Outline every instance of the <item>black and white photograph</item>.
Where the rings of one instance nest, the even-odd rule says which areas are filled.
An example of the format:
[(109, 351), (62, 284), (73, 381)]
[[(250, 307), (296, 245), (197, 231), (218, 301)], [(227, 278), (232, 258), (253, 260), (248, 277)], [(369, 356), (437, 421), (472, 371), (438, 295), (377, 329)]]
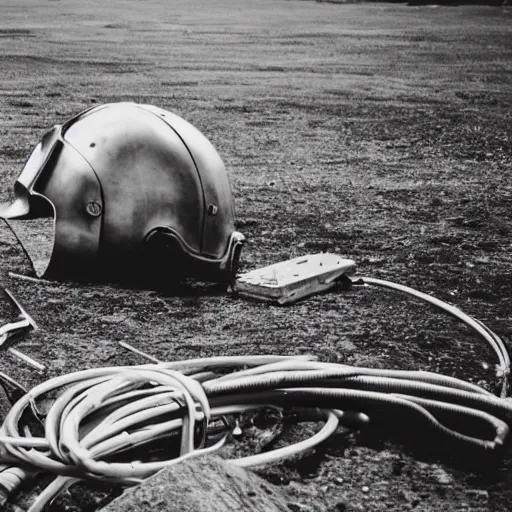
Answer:
[(0, 0), (0, 512), (512, 512), (512, 146), (512, 2), (503, 0)]

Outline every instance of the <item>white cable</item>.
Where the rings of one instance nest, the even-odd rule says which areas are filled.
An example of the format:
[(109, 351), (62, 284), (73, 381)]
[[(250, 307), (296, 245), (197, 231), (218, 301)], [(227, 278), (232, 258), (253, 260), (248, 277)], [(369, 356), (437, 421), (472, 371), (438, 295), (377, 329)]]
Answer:
[(510, 358), (506, 347), (500, 337), (486, 327), (480, 322), (471, 317), (454, 306), (429, 295), (406, 286), (383, 280), (365, 277), (360, 279), (363, 283), (372, 285), (381, 286), (403, 292), (429, 303), (441, 309), (455, 317), (467, 325), (488, 342), (495, 352), (499, 360), (498, 375), (503, 381), (501, 396), (505, 397), (507, 392), (508, 384), (508, 376), (510, 373)]
[[(336, 430), (339, 420), (351, 419), (359, 424), (367, 422), (373, 411), (377, 414), (397, 413), (401, 408), (432, 430), (436, 430), (450, 442), (462, 442), (488, 451), (499, 448), (507, 433), (508, 421), (512, 421), (512, 404), (463, 381), (426, 372), (369, 369), (312, 361), (304, 357), (253, 357), (215, 358), (128, 367), (102, 368), (77, 372), (49, 380), (35, 387), (15, 404), (5, 419), (0, 437), (0, 463), (23, 466), (30, 469), (29, 474), (44, 472), (56, 474), (58, 478), (35, 502), (29, 512), (38, 512), (66, 486), (78, 479), (91, 479), (132, 486), (161, 469), (187, 459), (219, 449), (226, 439), (208, 448), (202, 441), (196, 444), (198, 425), (204, 437), (208, 420), (256, 409), (302, 407), (311, 409), (315, 418), (321, 413), (327, 421), (317, 434), (294, 445), (244, 458), (234, 463), (244, 467), (274, 462), (312, 448), (325, 440)], [(32, 437), (26, 431), (22, 416), (41, 398), (62, 388), (61, 393), (46, 415), (44, 438)], [(157, 440), (165, 446), (181, 447), (179, 455), (172, 451), (162, 452), (160, 460), (136, 461), (130, 459), (131, 449)], [(494, 437), (482, 439), (457, 432), (452, 421), (454, 415), (485, 424), (485, 431), (495, 431)], [(199, 383), (193, 377), (182, 374), (178, 369), (188, 372), (198, 368), (207, 373), (217, 369), (240, 369), (235, 372)], [(110, 456), (122, 454), (124, 462), (110, 462)], [(0, 477), (9, 482), (9, 469), (4, 467)]]

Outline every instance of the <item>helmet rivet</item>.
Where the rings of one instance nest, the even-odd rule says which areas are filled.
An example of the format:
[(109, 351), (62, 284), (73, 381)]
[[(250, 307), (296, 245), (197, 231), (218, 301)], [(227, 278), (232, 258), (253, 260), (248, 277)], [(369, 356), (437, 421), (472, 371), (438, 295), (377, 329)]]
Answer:
[(212, 216), (214, 216), (216, 215), (218, 211), (218, 207), (216, 205), (212, 204), (211, 203), (208, 207), (208, 214)]
[(88, 214), (94, 217), (98, 217), (102, 212), (102, 206), (99, 202), (93, 201), (89, 201), (86, 206), (86, 210)]

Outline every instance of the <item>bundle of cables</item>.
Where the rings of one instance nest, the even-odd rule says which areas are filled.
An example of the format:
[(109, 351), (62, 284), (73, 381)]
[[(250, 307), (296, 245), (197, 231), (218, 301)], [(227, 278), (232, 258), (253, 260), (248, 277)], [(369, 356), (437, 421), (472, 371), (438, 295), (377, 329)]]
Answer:
[[(29, 512), (39, 512), (60, 492), (81, 479), (100, 480), (122, 485), (136, 484), (163, 468), (189, 458), (219, 450), (230, 436), (233, 423), (226, 419), (243, 413), (272, 407), (282, 411), (307, 408), (325, 424), (314, 436), (299, 443), (233, 460), (238, 466), (249, 467), (277, 461), (313, 447), (325, 440), (347, 419), (358, 422), (392, 422), (431, 437), (438, 443), (492, 453), (504, 444), (512, 417), (512, 403), (477, 386), (455, 378), (428, 372), (370, 369), (316, 361), (310, 356), (219, 357), (133, 366), (90, 369), (51, 379), (37, 386), (15, 403), (5, 419), (0, 437), (1, 457), (0, 487), (6, 498), (16, 489), (21, 481), (38, 473), (51, 473), (56, 477), (33, 503)], [(156, 441), (165, 447), (159, 459), (140, 460), (140, 448)], [(208, 439), (212, 424), (225, 424), (224, 433), (213, 441)], [(46, 396), (51, 404), (44, 415), (39, 409)], [(34, 427), (34, 417), (41, 419), (41, 427)]]

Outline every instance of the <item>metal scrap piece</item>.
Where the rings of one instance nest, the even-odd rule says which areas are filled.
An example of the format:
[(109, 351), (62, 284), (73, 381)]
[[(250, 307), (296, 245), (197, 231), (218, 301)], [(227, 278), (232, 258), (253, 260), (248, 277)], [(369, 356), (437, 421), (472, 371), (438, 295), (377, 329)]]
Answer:
[(0, 327), (0, 349), (5, 347), (7, 351), (19, 358), (40, 371), (44, 370), (45, 366), (10, 346), (15, 338), (26, 333), (31, 330), (38, 330), (38, 326), (34, 320), (26, 311), (8, 289), (4, 288), (5, 292), (18, 309), (20, 319), (14, 322), (8, 323)]

